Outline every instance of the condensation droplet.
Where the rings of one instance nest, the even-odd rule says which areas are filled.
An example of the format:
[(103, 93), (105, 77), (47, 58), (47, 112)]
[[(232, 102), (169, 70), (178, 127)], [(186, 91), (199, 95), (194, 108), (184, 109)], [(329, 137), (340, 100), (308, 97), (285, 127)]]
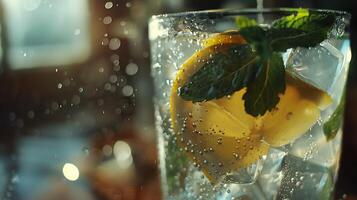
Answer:
[(126, 67), (126, 68), (125, 70), (128, 75), (135, 75), (137, 73), (138, 69), (138, 65), (134, 63), (129, 63)]
[(107, 25), (111, 23), (112, 21), (112, 17), (110, 16), (105, 16), (102, 21), (103, 21), (103, 23)]
[(112, 38), (111, 40), (110, 38), (109, 45), (109, 49), (114, 50), (120, 49), (119, 48), (121, 44), (121, 41), (117, 38)]
[(132, 6), (131, 2), (127, 2), (126, 5), (127, 8), (130, 8)]
[(81, 86), (78, 90), (81, 94), (84, 90)]
[(124, 96), (131, 96), (133, 93), (133, 87), (129, 85), (127, 85), (122, 88), (122, 92)]
[(106, 10), (107, 9), (111, 9), (113, 7), (113, 3), (111, 2), (106, 2), (105, 5)]
[(58, 83), (57, 88), (60, 89), (63, 87), (62, 83)]
[(104, 68), (102, 67), (101, 67), (97, 70), (101, 73), (105, 72), (104, 71)]

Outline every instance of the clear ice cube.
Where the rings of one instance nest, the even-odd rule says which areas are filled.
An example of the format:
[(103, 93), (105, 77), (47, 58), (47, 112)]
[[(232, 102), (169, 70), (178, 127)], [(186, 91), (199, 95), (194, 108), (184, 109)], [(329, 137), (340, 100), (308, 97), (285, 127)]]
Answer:
[(309, 48), (297, 48), (293, 50), (288, 51), (286, 57), (288, 57), (286, 61), (287, 70), (292, 73), (299, 76), (299, 77), (325, 91), (328, 91), (329, 93), (333, 93), (334, 86), (340, 82), (341, 74), (346, 76), (347, 72), (347, 68), (345, 65), (349, 63), (350, 58), (343, 56), (348, 54), (342, 51), (348, 51), (349, 49), (349, 40), (337, 40), (329, 39), (331, 40), (326, 40), (315, 47)]
[(280, 186), (282, 178), (282, 164), (283, 160), (287, 153), (279, 149), (274, 148), (270, 148), (270, 149), (266, 157), (263, 168), (257, 182), (257, 184), (261, 185), (262, 191), (263, 192), (266, 199), (275, 199), (278, 189)]
[(326, 137), (323, 132), (322, 128), (322, 124), (317, 123), (314, 127), (311, 128), (309, 132), (298, 139), (291, 144), (290, 148), (289, 153), (302, 159), (313, 163), (319, 165), (326, 167), (338, 167), (339, 160), (340, 154), (340, 149), (341, 143), (342, 131), (340, 130), (333, 141), (327, 141)]
[(333, 187), (334, 182), (330, 172), (330, 169), (326, 167), (309, 162), (304, 161), (302, 158), (297, 157), (290, 154), (287, 154), (284, 158), (282, 164), (282, 172), (283, 176), (281, 182), (281, 186), (278, 191), (276, 199), (330, 199)]

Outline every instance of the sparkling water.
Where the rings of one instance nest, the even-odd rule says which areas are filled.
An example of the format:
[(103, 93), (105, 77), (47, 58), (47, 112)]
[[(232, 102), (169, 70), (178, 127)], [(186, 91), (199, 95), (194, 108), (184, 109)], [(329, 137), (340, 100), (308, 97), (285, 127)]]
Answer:
[[(323, 131), (323, 125), (330, 117), (340, 102), (347, 76), (349, 62), (351, 57), (348, 35), (336, 29), (337, 33), (313, 48), (302, 48), (290, 49), (283, 55), (287, 71), (297, 75), (306, 82), (327, 92), (332, 97), (333, 102), (328, 108), (321, 112), (320, 118), (310, 129), (299, 138), (289, 144), (279, 147), (270, 147), (268, 154), (250, 166), (228, 175), (218, 183), (212, 184), (202, 171), (200, 167), (187, 156), (185, 148), (177, 145), (177, 138), (173, 130), (170, 115), (170, 91), (177, 72), (185, 61), (196, 52), (202, 49), (202, 41), (215, 33), (235, 29), (234, 18), (239, 13), (206, 13), (188, 13), (180, 15), (160, 16), (152, 19), (150, 25), (150, 35), (152, 59), (152, 74), (156, 88), (155, 99), (155, 107), (156, 125), (158, 133), (158, 145), (160, 160), (161, 180), (166, 199), (214, 199), (218, 200), (229, 199), (249, 199), (256, 200), (279, 199), (332, 199), (334, 184), (336, 180), (340, 154), (342, 132), (341, 127), (333, 141), (327, 141)], [(282, 16), (272, 13), (264, 13), (264, 24), (269, 24), (273, 20)], [(260, 16), (250, 13), (249, 17), (256, 19)], [(345, 23), (342, 19), (339, 23)]]

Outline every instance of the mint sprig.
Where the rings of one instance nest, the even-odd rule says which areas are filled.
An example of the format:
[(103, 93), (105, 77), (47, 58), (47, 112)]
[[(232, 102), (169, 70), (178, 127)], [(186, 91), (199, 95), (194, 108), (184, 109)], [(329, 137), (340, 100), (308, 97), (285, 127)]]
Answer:
[(316, 13), (309, 13), (306, 9), (291, 15), (283, 17), (273, 22), (271, 27), (267, 28), (261, 27), (248, 19), (242, 18), (236, 21), (238, 27), (240, 27), (239, 34), (242, 35), (248, 44), (237, 44), (215, 45), (217, 51), (207, 61), (203, 62), (201, 67), (196, 73), (192, 75), (184, 86), (179, 89), (179, 95), (185, 100), (196, 102), (206, 101), (220, 98), (233, 93), (246, 87), (247, 90), (243, 97), (246, 112), (251, 115), (256, 117), (262, 115), (276, 107), (279, 101), (279, 95), (284, 93), (285, 89), (285, 68), (280, 53), (292, 48), (301, 47), (313, 47), (326, 39), (336, 20), (334, 15), (329, 13), (324, 14)]

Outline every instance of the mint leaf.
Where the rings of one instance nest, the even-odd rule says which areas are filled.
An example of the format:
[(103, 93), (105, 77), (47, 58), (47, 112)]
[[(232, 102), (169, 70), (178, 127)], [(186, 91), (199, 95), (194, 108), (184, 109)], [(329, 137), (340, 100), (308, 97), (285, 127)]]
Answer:
[(286, 49), (300, 47), (313, 47), (320, 43), (327, 38), (328, 34), (332, 28), (336, 20), (334, 15), (330, 13), (322, 14), (317, 14), (305, 12), (301, 12), (294, 15), (287, 16), (273, 22), (272, 26), (269, 30), (267, 34), (270, 41), (270, 45), (274, 51), (285, 51)]
[(184, 86), (179, 89), (179, 94), (183, 99), (196, 102), (220, 98), (224, 96), (232, 94), (232, 93), (245, 87), (250, 80), (254, 75), (254, 66), (256, 63), (257, 57), (253, 52), (249, 45), (239, 45), (233, 44), (224, 46), (218, 45), (210, 48), (217, 48), (218, 52), (209, 58), (201, 62), (202, 64), (201, 68), (194, 74)]
[(341, 98), (340, 102), (336, 109), (330, 117), (329, 119), (323, 126), (324, 135), (326, 136), (327, 141), (334, 139), (338, 131), (341, 127), (343, 120), (344, 111), (345, 105), (345, 91)]
[(257, 24), (257, 22), (253, 19), (251, 19), (245, 16), (237, 16), (236, 19), (236, 26), (240, 29), (252, 26), (256, 26)]
[(266, 111), (271, 111), (276, 105), (279, 101), (279, 94), (284, 93), (285, 89), (285, 72), (283, 60), (281, 55), (277, 53), (273, 53), (270, 59), (263, 59), (258, 61), (259, 68), (256, 72), (255, 79), (248, 84), (247, 92), (244, 94), (243, 98), (245, 101), (245, 108), (246, 112), (254, 116), (264, 115)]
[(258, 26), (249, 26), (251, 27), (247, 27), (240, 29), (239, 33), (243, 36), (248, 43), (253, 44), (258, 44), (262, 42), (262, 41), (266, 39), (266, 32), (262, 27)]

